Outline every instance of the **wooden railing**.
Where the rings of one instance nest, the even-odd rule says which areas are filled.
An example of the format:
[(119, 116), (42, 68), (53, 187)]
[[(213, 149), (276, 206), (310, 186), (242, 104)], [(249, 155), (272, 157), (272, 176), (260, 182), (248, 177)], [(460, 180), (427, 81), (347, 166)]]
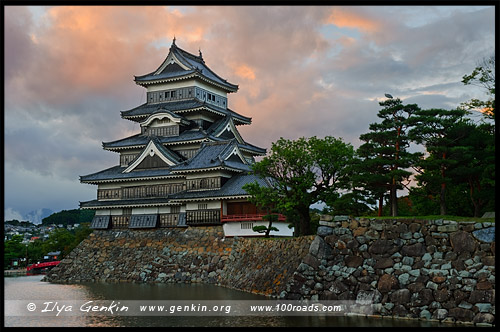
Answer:
[[(261, 218), (267, 215), (265, 214), (237, 214), (233, 215), (223, 215), (221, 221), (223, 222), (244, 221), (258, 221), (265, 220), (265, 219)], [(277, 213), (278, 217), (277, 221), (285, 221), (286, 217), (282, 214), (278, 214)]]
[(205, 210), (198, 210), (186, 211), (186, 225), (208, 225), (219, 224), (221, 223), (220, 214), (220, 209), (209, 209)]

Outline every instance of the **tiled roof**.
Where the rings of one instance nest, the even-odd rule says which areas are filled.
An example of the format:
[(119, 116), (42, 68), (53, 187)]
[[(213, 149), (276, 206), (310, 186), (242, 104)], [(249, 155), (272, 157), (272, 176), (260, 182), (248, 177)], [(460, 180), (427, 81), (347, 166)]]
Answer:
[(261, 186), (267, 187), (269, 185), (267, 181), (256, 175), (249, 173), (241, 173), (243, 174), (238, 174), (230, 178), (220, 189), (216, 190), (192, 191), (186, 191), (175, 194), (170, 196), (170, 200), (178, 200), (214, 197), (246, 196), (249, 194), (242, 188), (245, 184), (250, 183), (257, 182)]
[(159, 151), (167, 158), (173, 162), (178, 163), (182, 162), (184, 159), (180, 156), (163, 145), (158, 137), (154, 136), (151, 136), (150, 139)]
[(179, 173), (185, 171), (199, 170), (223, 167), (245, 171), (249, 171), (250, 167), (241, 161), (236, 160), (225, 160), (237, 145), (236, 140), (231, 140), (229, 141), (213, 142), (203, 143), (196, 155), (180, 164), (172, 167), (172, 172)]
[(153, 205), (159, 205), (157, 204), (168, 205), (171, 199), (164, 197), (161, 198), (145, 198), (139, 199), (117, 200), (113, 200), (103, 201), (95, 200), (80, 202), (80, 208), (96, 208), (117, 207), (130, 206)]
[(178, 79), (188, 76), (189, 77), (193, 75), (198, 76), (227, 89), (229, 91), (233, 92), (237, 91), (238, 86), (228, 82), (212, 71), (205, 63), (201, 55), (200, 56), (196, 56), (177, 47), (173, 41), (166, 59), (168, 58), (171, 53), (184, 65), (190, 69), (185, 70), (176, 64), (168, 64), (160, 73), (155, 74), (161, 67), (163, 64), (155, 71), (145, 75), (135, 77), (136, 84), (144, 84), (153, 81), (161, 80)]
[[(229, 116), (215, 122), (206, 130), (197, 128), (183, 131), (177, 136), (172, 136), (168, 137), (158, 136), (157, 138), (160, 143), (165, 144), (180, 143), (192, 141), (206, 140), (217, 141), (226, 141), (226, 139), (213, 136), (219, 130), (227, 124)], [(103, 148), (111, 150), (116, 149), (120, 149), (132, 147), (141, 148), (149, 142), (149, 137), (141, 134), (137, 134), (132, 136), (118, 140), (109, 142), (103, 142)], [(238, 143), (239, 147), (248, 151), (251, 152), (262, 155), (266, 153), (266, 149), (244, 142), (245, 143)]]
[[(116, 149), (130, 147), (141, 147), (145, 145), (149, 142), (149, 137), (141, 134), (138, 134), (122, 139), (116, 141), (108, 142), (103, 142), (103, 148), (108, 149)], [(171, 136), (167, 137), (159, 136), (157, 137), (159, 141), (163, 144), (168, 143), (186, 142), (196, 140), (206, 139), (208, 135), (200, 129), (194, 129), (192, 130), (187, 130), (180, 133), (179, 136)]]
[(154, 169), (140, 170), (134, 171), (127, 173), (122, 172), (128, 167), (123, 167), (118, 165), (98, 172), (94, 173), (88, 175), (80, 176), (80, 182), (88, 183), (99, 182), (103, 182), (117, 180), (121, 180), (140, 179), (147, 178), (175, 176), (175, 175), (171, 173), (170, 169)]
[(184, 113), (196, 109), (203, 108), (209, 111), (214, 112), (223, 116), (231, 115), (238, 124), (251, 124), (251, 118), (239, 114), (229, 109), (225, 109), (199, 100), (195, 98), (191, 99), (188, 99), (179, 101), (167, 102), (152, 104), (145, 103), (129, 110), (125, 111), (121, 111), (121, 115), (123, 118), (146, 117), (160, 110), (164, 110), (175, 113)]

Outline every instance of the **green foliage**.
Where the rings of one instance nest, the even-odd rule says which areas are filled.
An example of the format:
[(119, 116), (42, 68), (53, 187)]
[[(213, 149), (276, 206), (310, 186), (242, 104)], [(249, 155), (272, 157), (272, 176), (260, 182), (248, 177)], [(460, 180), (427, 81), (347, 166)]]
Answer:
[(415, 168), (420, 171), (416, 178), (420, 185), (427, 186), (427, 191), (439, 197), (440, 213), (444, 215), (447, 214), (446, 193), (447, 189), (451, 182), (448, 172), (457, 162), (457, 154), (460, 154), (460, 150), (457, 146), (456, 139), (449, 134), (453, 131), (456, 131), (456, 127), (460, 125), (466, 112), (462, 110), (426, 109), (428, 110), (419, 110), (411, 120), (413, 127), (410, 131), (409, 136), (416, 142), (424, 145), (429, 156), (418, 160), (415, 164)]
[(12, 259), (24, 258), (26, 253), (26, 246), (21, 243), (23, 239), (23, 235), (14, 235), (11, 239), (4, 242), (4, 269), (10, 266)]
[(74, 240), (74, 236), (71, 232), (64, 228), (58, 228), (53, 231), (49, 236), (47, 240), (42, 244), (43, 251), (45, 253), (53, 251), (61, 251), (63, 257), (71, 251), (71, 246)]
[(296, 235), (307, 235), (311, 233), (309, 206), (319, 201), (332, 200), (340, 189), (346, 188), (349, 182), (347, 168), (353, 158), (354, 150), (351, 145), (333, 137), (328, 136), (323, 139), (315, 137), (292, 140), (280, 139), (272, 144), (271, 153), (260, 161), (252, 165), (253, 172), (268, 181), (269, 187), (261, 187), (256, 183), (248, 184), (243, 187), (260, 206), (272, 206), (278, 211), (288, 216), (293, 214), (298, 215), (297, 219), (288, 219), (294, 223)]
[(458, 160), (457, 165), (449, 172), (455, 183), (467, 184), (470, 200), (474, 207), (474, 216), (479, 217), (484, 211), (484, 207), (488, 205), (488, 201), (495, 200), (495, 165), (494, 146), (495, 142), (493, 126), (486, 124), (477, 125), (469, 121), (463, 122), (461, 126), (456, 128), (456, 130), (451, 132), (450, 136), (456, 139), (456, 143), (459, 148)]
[(357, 175), (354, 179), (353, 187), (361, 188), (368, 196), (379, 201), (379, 216), (381, 212), (382, 202), (385, 194), (388, 190), (392, 217), (398, 215), (398, 209), (397, 190), (402, 188), (405, 182), (408, 182), (412, 172), (406, 170), (412, 166), (421, 155), (420, 153), (410, 153), (408, 149), (410, 145), (410, 140), (408, 133), (412, 125), (411, 118), (421, 109), (415, 104), (404, 105), (399, 98), (395, 99), (391, 98), (379, 103), (383, 108), (376, 114), (382, 121), (378, 123), (373, 123), (369, 125), (370, 132), (360, 135), (360, 139), (365, 142), (357, 149), (357, 156), (362, 160), (355, 165), (354, 171)]
[(53, 214), (47, 217), (42, 220), (42, 224), (45, 225), (55, 224), (57, 225), (61, 224), (65, 226), (70, 225), (77, 223), (81, 224), (83, 223), (87, 223), (91, 222), (96, 211), (88, 210), (72, 209), (74, 210), (63, 210), (59, 212)]
[(477, 66), (470, 75), (464, 75), (462, 81), (466, 85), (474, 85), (483, 88), (490, 97), (488, 100), (484, 101), (477, 99), (472, 99), (469, 101), (461, 104), (461, 107), (466, 110), (476, 110), (481, 112), (487, 119), (495, 119), (495, 55), (493, 55), (480, 61)]
[(273, 226), (269, 227), (263, 226), (265, 225), (261, 225), (259, 226), (255, 226), (251, 229), (254, 231), (260, 233), (268, 233), (270, 231), (279, 231), (279, 229)]
[(36, 263), (42, 260), (44, 255), (52, 251), (61, 251), (61, 256), (62, 258), (68, 254), (83, 240), (92, 232), (88, 223), (84, 223), (71, 232), (64, 228), (59, 228), (53, 231), (45, 241), (38, 239), (25, 245), (21, 243), (23, 239), (23, 235), (15, 235), (9, 240), (4, 242), (4, 269), (10, 265), (11, 259), (18, 258), (27, 258), (27, 263), (30, 264)]

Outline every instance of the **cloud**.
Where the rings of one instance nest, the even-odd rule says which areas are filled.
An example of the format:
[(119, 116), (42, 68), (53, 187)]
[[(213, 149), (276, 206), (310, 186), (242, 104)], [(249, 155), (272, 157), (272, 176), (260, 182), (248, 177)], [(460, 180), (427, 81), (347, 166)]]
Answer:
[(375, 33), (380, 31), (383, 26), (382, 22), (377, 19), (375, 19), (366, 13), (364, 9), (360, 9), (359, 7), (341, 7), (339, 8), (333, 8), (330, 14), (326, 20), (327, 23), (332, 24), (338, 27), (343, 28), (350, 28), (357, 29), (365, 33)]
[[(338, 7), (316, 6), (201, 6), (197, 7), (127, 6), (54, 6), (39, 10), (35, 16), (26, 7), (8, 6), (5, 10), (5, 151), (6, 177), (16, 178), (20, 182), (7, 181), (9, 202), (22, 199), (19, 187), (32, 196), (30, 211), (43, 207), (42, 195), (76, 200), (96, 189), (78, 183), (78, 177), (118, 164), (118, 154), (102, 150), (101, 142), (121, 139), (139, 132), (138, 124), (120, 118), (120, 111), (131, 109), (145, 102), (145, 89), (133, 83), (134, 76), (153, 72), (164, 61), (174, 35), (178, 46), (192, 53), (202, 50), (206, 64), (222, 77), (239, 86), (239, 91), (228, 96), (229, 108), (252, 119), (252, 125), (238, 127), (247, 142), (267, 148), (280, 137), (295, 139), (302, 136), (337, 136), (356, 144), (360, 134), (367, 132), (369, 123), (377, 121), (378, 99), (389, 93), (426, 107), (451, 107), (471, 98), (475, 91), (460, 84), (461, 77), (471, 72), (477, 61), (494, 50), (494, 8), (454, 8), (449, 13), (436, 7)], [(53, 188), (51, 192), (43, 194), (30, 188), (29, 180), (36, 186)], [(62, 190), (71, 191), (74, 195), (58, 196)], [(12, 209), (20, 211), (13, 203)]]
[(23, 219), (22, 215), (17, 211), (13, 210), (11, 207), (7, 207), (9, 208), (4, 209), (4, 221), (13, 220), (15, 220), (22, 221)]

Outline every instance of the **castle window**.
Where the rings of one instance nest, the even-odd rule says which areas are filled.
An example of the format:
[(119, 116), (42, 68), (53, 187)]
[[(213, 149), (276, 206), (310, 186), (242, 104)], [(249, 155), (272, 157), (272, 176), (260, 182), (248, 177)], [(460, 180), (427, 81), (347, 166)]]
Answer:
[(240, 225), (241, 229), (253, 229), (253, 223), (251, 222), (244, 222), (240, 223)]
[(202, 204), (198, 204), (198, 210), (206, 210), (208, 208), (208, 204), (206, 203)]

